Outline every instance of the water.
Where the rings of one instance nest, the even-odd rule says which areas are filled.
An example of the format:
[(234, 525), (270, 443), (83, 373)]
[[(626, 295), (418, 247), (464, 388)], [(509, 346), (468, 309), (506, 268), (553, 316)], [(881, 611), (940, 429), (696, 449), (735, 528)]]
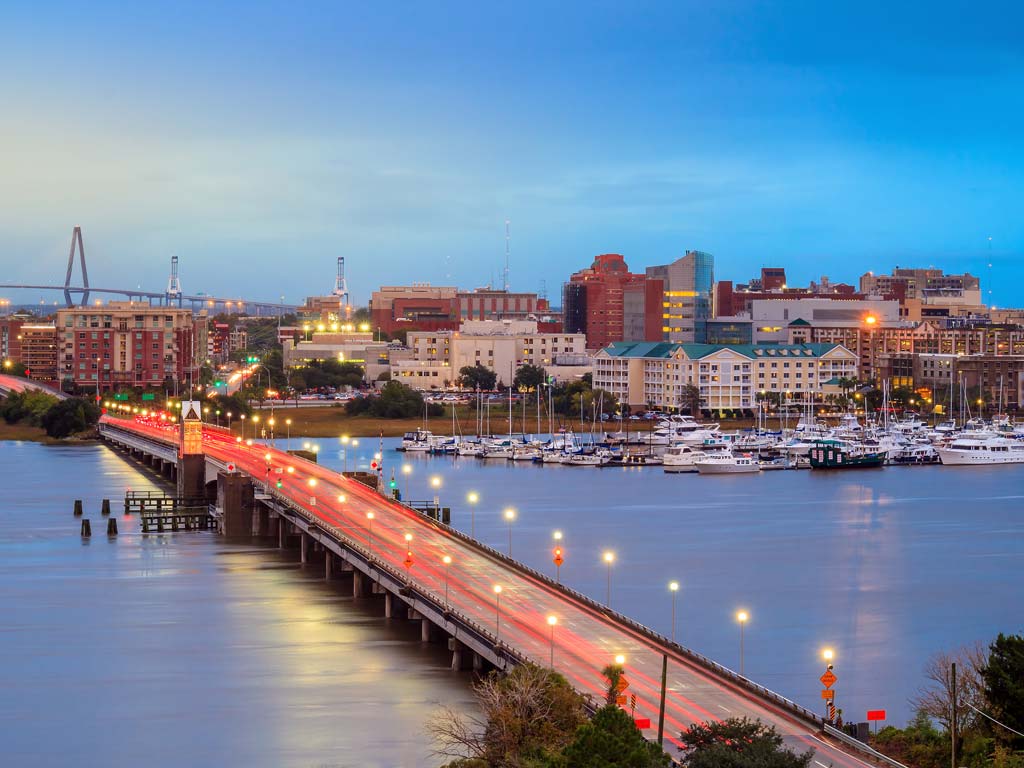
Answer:
[[(442, 646), (420, 646), (418, 626), (403, 622), (387, 623), (369, 608), (359, 607), (275, 549), (229, 544), (206, 532), (142, 537), (134, 521), (122, 519), (115, 503), (127, 487), (143, 491), (157, 486), (115, 453), (100, 446), (67, 448), (0, 442), (0, 476), (9, 498), (0, 516), (0, 603), (4, 608), (0, 647), (5, 669), (0, 706), (4, 765), (295, 766), (436, 766), (422, 726), (439, 702), (469, 709), (468, 676), (451, 672)], [(121, 536), (109, 542), (98, 510), (101, 498), (112, 498)], [(73, 498), (83, 498), (95, 535), (83, 543), (72, 510)]]
[[(903, 467), (839, 472), (779, 471), (750, 476), (671, 475), (658, 468), (584, 468), (396, 453), (394, 440), (385, 441), (385, 475), (404, 462), (413, 472), (395, 478), (412, 499), (433, 499), (430, 477), (441, 477), (440, 502), (453, 507), (453, 525), (469, 531), (468, 491), (479, 493), (474, 526), (479, 539), (505, 552), (508, 547), (508, 527), (501, 514), (510, 505), (518, 512), (512, 527), (513, 556), (553, 576), (552, 531), (564, 532), (562, 581), (604, 602), (608, 572), (601, 559), (604, 550), (613, 550), (612, 606), (668, 636), (671, 631), (671, 596), (666, 584), (678, 579), (677, 640), (733, 669), (739, 669), (740, 631), (734, 615), (740, 607), (751, 614), (745, 629), (744, 671), (751, 678), (816, 711), (820, 710), (821, 649), (835, 649), (836, 701), (848, 720), (864, 719), (867, 709), (886, 709), (891, 721), (901, 725), (913, 715), (908, 700), (923, 683), (922, 667), (930, 654), (977, 641), (989, 642), (999, 631), (1021, 631), (1024, 609), (1024, 465), (986, 468)], [(338, 441), (321, 440), (321, 462), (341, 469)], [(377, 439), (360, 444), (359, 468), (366, 468)]]
[[(443, 647), (419, 645), (416, 625), (384, 621), (270, 548), (230, 544), (204, 533), (141, 537), (132, 521), (118, 520), (122, 533), (114, 543), (103, 534), (98, 500), (156, 486), (135, 467), (104, 447), (57, 448), (25, 443), (0, 443), (0, 475), (10, 496), (0, 518), (0, 598), (5, 608), (0, 650), (6, 663), (0, 707), (5, 764), (106, 766), (145, 761), (152, 765), (435, 766), (422, 724), (439, 701), (471, 708), (467, 676), (450, 673)], [(509, 531), (500, 513), (514, 506), (513, 555), (551, 574), (551, 532), (564, 531), (562, 580), (603, 601), (608, 581), (600, 553), (613, 549), (612, 606), (666, 634), (671, 631), (669, 580), (679, 580), (677, 631), (680, 641), (732, 667), (739, 667), (738, 607), (752, 615), (744, 633), (747, 675), (808, 706), (820, 708), (821, 647), (836, 649), (837, 704), (856, 720), (869, 708), (885, 708), (898, 724), (911, 716), (907, 700), (921, 683), (921, 668), (930, 653), (1021, 628), (1024, 575), (1024, 467), (961, 469), (922, 467), (840, 473), (778, 472), (732, 477), (668, 476), (659, 469), (591, 469), (397, 454), (388, 439), (384, 453), (386, 477), (404, 461), (413, 471), (396, 479), (412, 498), (432, 498), (431, 476), (441, 477), (440, 502), (453, 507), (454, 524), (469, 530), (468, 491), (480, 494), (474, 521), (478, 538), (504, 551)], [(83, 544), (71, 511), (73, 498), (84, 498), (97, 535)], [(367, 469), (378, 440), (365, 438), (345, 459), (349, 468)], [(337, 440), (319, 440), (321, 462), (341, 470), (343, 459)]]

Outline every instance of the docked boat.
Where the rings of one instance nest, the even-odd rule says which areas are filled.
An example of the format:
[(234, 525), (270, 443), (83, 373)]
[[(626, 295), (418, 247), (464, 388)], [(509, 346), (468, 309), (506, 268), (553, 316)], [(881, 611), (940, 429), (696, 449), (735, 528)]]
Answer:
[(513, 448), (511, 459), (514, 461), (536, 461), (541, 459), (541, 450), (537, 447), (529, 445), (523, 445)]
[(422, 429), (418, 429), (413, 432), (406, 432), (398, 449), (399, 451), (414, 452), (430, 452), (434, 444), (434, 435), (428, 430)]
[(664, 462), (663, 457), (651, 454), (634, 453), (626, 453), (611, 459), (611, 464), (621, 466), (661, 466)]
[(726, 454), (707, 455), (693, 463), (699, 474), (722, 474), (757, 473), (761, 471), (760, 462), (748, 455), (734, 455), (726, 453)]
[(935, 447), (927, 444), (913, 444), (904, 447), (890, 454), (890, 459), (894, 464), (905, 465), (923, 465), (936, 464), (940, 463), (940, 457)]
[(704, 451), (685, 444), (681, 444), (667, 448), (662, 457), (665, 472), (673, 473), (690, 472), (697, 472), (695, 462), (707, 455)]
[(811, 448), (809, 454), (810, 465), (812, 469), (837, 469), (870, 468), (883, 467), (886, 457), (886, 452), (871, 452), (859, 447), (840, 441), (826, 440), (814, 443)]
[(1024, 442), (999, 436), (993, 436), (985, 438), (962, 437), (954, 440), (946, 446), (935, 448), (943, 465), (984, 465), (1024, 463)]
[(609, 464), (612, 458), (611, 454), (600, 451), (592, 453), (580, 453), (570, 454), (564, 459), (562, 463), (569, 466), (603, 466)]

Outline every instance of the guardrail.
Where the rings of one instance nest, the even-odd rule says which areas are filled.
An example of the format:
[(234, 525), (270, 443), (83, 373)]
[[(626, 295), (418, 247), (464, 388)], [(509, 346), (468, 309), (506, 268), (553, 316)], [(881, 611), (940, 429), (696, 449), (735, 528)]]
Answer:
[(842, 731), (827, 723), (824, 723), (824, 731), (827, 735), (832, 736), (848, 746), (871, 755), (873, 757), (894, 768), (909, 768), (901, 763), (876, 750), (869, 745), (856, 739)]

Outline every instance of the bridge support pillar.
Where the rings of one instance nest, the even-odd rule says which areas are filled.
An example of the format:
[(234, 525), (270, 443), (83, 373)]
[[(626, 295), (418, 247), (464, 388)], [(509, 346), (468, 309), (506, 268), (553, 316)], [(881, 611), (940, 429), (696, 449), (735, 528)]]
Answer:
[(182, 498), (197, 499), (205, 497), (206, 460), (204, 454), (188, 454), (178, 457), (177, 495)]
[(278, 518), (278, 524), (277, 528), (279, 549), (285, 549), (287, 542), (287, 536), (288, 522), (282, 518)]
[(255, 508), (253, 522), (253, 536), (258, 537), (265, 537), (269, 535), (270, 531), (270, 516), (269, 509), (262, 504), (258, 504)]
[(312, 541), (308, 534), (303, 531), (300, 535), (300, 561), (303, 565), (309, 561), (309, 552)]
[[(218, 506), (222, 510), (221, 533), (227, 536), (245, 536), (251, 534), (254, 502), (254, 490), (251, 482), (246, 476), (236, 473), (218, 472), (217, 484)], [(203, 457), (199, 456), (201, 466), (205, 469)], [(204, 496), (205, 488), (200, 491), (199, 497)]]
[(472, 654), (472, 668), (475, 673), (482, 673), (484, 666), (484, 660), (481, 655), (474, 651)]
[(395, 600), (391, 592), (385, 592), (385, 603), (384, 612), (385, 618), (389, 619), (393, 617), (393, 613), (396, 608), (394, 604)]
[(361, 571), (357, 570), (353, 570), (352, 593), (353, 597), (358, 599), (366, 597), (367, 591), (367, 578)]
[(470, 652), (461, 641), (454, 637), (448, 639), (448, 647), (452, 652), (451, 670), (455, 671), (460, 671), (464, 669)]
[(432, 638), (432, 633), (433, 625), (426, 617), (421, 617), (421, 643), (430, 643)]

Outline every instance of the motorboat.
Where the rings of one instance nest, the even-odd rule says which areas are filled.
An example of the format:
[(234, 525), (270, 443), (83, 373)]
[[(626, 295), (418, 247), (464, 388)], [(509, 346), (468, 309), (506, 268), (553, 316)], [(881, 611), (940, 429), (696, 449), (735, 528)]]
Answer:
[(708, 455), (701, 450), (685, 444), (668, 447), (662, 456), (664, 471), (670, 473), (697, 472), (695, 461)]
[(940, 457), (935, 447), (927, 444), (912, 444), (903, 447), (890, 454), (890, 459), (892, 463), (902, 465), (923, 465), (936, 464), (940, 463)]
[(706, 455), (694, 463), (698, 473), (703, 474), (724, 474), (757, 473), (761, 471), (759, 461), (747, 454), (739, 455), (727, 454)]
[(413, 432), (406, 432), (398, 448), (399, 451), (414, 452), (430, 452), (434, 444), (434, 436), (429, 430), (421, 429), (417, 429)]

